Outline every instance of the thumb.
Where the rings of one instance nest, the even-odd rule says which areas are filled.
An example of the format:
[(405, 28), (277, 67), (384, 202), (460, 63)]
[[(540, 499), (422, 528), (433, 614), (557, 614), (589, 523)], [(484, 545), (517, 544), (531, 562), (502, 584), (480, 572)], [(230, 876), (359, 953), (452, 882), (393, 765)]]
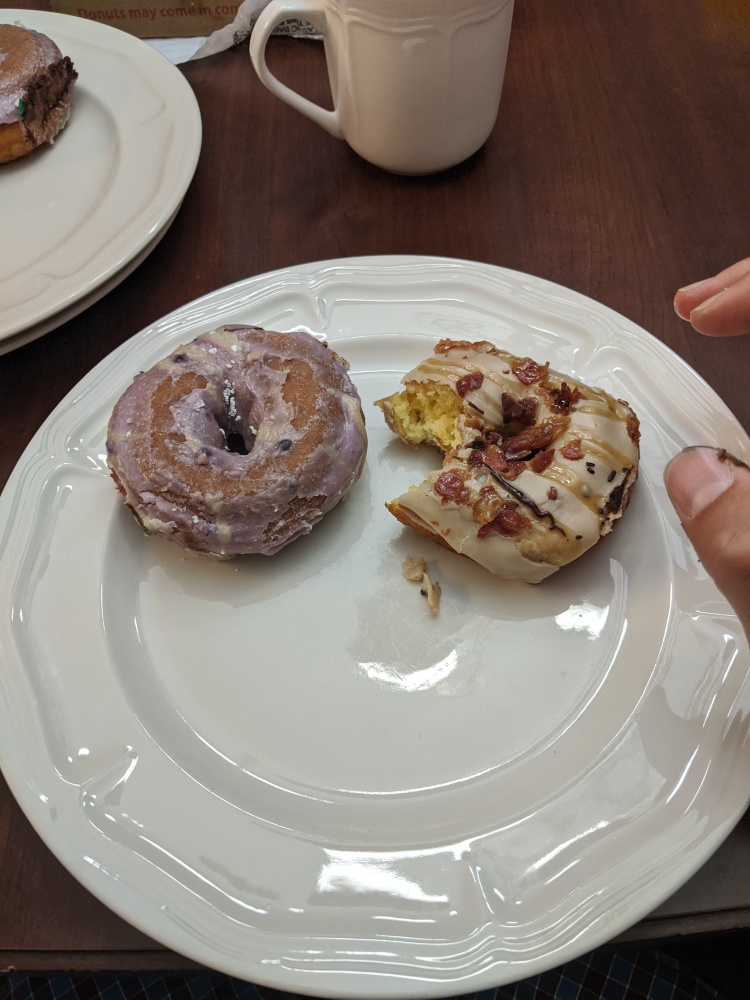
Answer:
[(686, 533), (705, 568), (737, 613), (746, 632), (750, 637), (750, 470), (745, 464), (722, 449), (707, 447), (687, 448), (670, 461), (665, 470), (664, 477), (667, 491)]

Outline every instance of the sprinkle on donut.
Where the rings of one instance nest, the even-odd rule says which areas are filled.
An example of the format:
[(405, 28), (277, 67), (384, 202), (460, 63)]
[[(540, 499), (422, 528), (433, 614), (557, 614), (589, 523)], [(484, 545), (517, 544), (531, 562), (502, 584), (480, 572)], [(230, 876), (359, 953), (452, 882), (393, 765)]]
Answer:
[(107, 460), (115, 484), (146, 533), (164, 537), (188, 549), (219, 559), (248, 554), (272, 555), (307, 532), (348, 493), (361, 474), (368, 445), (360, 400), (341, 357), (306, 332), (281, 333), (250, 326), (228, 325), (199, 336), (136, 377), (114, 407), (108, 427)]

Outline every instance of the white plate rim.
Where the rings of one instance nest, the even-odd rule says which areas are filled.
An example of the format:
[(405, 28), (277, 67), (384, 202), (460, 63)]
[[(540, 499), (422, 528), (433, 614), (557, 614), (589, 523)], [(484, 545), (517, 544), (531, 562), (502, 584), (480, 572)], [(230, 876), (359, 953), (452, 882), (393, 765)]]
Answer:
[[(689, 878), (722, 842), (748, 807), (748, 782), (727, 777), (719, 816), (646, 891), (631, 899), (621, 885), (615, 911), (604, 920), (601, 914), (550, 949), (548, 958), (516, 965), (507, 961), (493, 962), (483, 951), (456, 975), (429, 975), (424, 967), (410, 968), (408, 960), (415, 957), (404, 944), (404, 953), (366, 967), (361, 958), (340, 958), (338, 966), (319, 972), (269, 960), (269, 964), (228, 955), (198, 942), (187, 930), (152, 912), (144, 912), (138, 892), (144, 887), (106, 878), (105, 865), (82, 862), (75, 835), (52, 822), (38, 796), (37, 782), (28, 757), (20, 756), (12, 738), (19, 691), (0, 683), (0, 712), (8, 725), (0, 726), (0, 759), (5, 777), (24, 811), (53, 852), (88, 889), (141, 930), (193, 959), (261, 984), (320, 996), (446, 996), (497, 985), (539, 972), (603, 943), (647, 914)], [(503, 268), (441, 258), (379, 257), (318, 262), (258, 276), (211, 294), (178, 310), (134, 337), (97, 366), (56, 409), (25, 452), (0, 499), (0, 529), (8, 540), (8, 518), (15, 495), (27, 488), (24, 481), (48, 474), (59, 459), (39, 453), (40, 442), (93, 387), (101, 386), (104, 372), (116, 370), (119, 360), (129, 355), (128, 363), (160, 351), (160, 339), (173, 344), (185, 329), (206, 328), (207, 318), (219, 315), (222, 321), (244, 318), (269, 296), (293, 288), (295, 296), (305, 287), (309, 296), (333, 274), (345, 285), (375, 276), (387, 286), (416, 278), (439, 288), (440, 281), (451, 281), (478, 295), (500, 281), (518, 292), (548, 296), (545, 303), (605, 318), (613, 330), (620, 330), (633, 349), (646, 345), (715, 409), (713, 415), (730, 440), (722, 442), (747, 454), (747, 436), (712, 390), (679, 358), (634, 324), (590, 299), (549, 282)], [(709, 581), (702, 581), (701, 588), (717, 606), (726, 629), (734, 635), (744, 663), (746, 655), (738, 623)], [(746, 681), (735, 690), (734, 710), (739, 713), (750, 697)], [(9, 649), (7, 618), (0, 627), (0, 643)], [(8, 556), (0, 566), (0, 587), (8, 578)], [(291, 315), (289, 327), (301, 325)], [(387, 303), (387, 291), (378, 292)], [(374, 942), (361, 942), (364, 950)], [(335, 343), (334, 330), (327, 333)]]
[[(110, 63), (113, 73), (123, 72), (120, 60), (127, 64), (127, 78), (107, 80), (79, 73), (70, 121), (55, 145), (66, 144), (66, 157), (73, 155), (77, 116), (82, 115), (82, 94), (87, 91), (122, 129), (121, 162), (111, 179), (106, 197), (87, 220), (86, 238), (96, 240), (96, 253), (83, 260), (73, 274), (66, 274), (65, 262), (79, 237), (77, 230), (63, 234), (60, 244), (33, 263), (43, 273), (66, 275), (39, 287), (34, 265), (20, 277), (0, 278), (0, 292), (4, 281), (12, 281), (15, 299), (9, 306), (7, 300), (0, 319), (0, 351), (6, 342), (13, 347), (56, 328), (104, 288), (108, 290), (128, 274), (128, 267), (157, 243), (175, 217), (195, 173), (202, 143), (202, 124), (198, 103), (189, 83), (177, 67), (137, 37), (103, 23), (72, 15), (21, 9), (0, 10), (0, 23), (18, 23), (51, 36), (78, 66), (85, 55), (103, 50), (115, 56)], [(147, 163), (139, 163), (138, 144), (151, 140), (153, 122), (118, 121), (110, 88), (127, 85), (142, 95), (149, 81), (158, 84), (163, 105), (158, 114), (167, 134), (152, 173)], [(30, 154), (37, 162), (27, 163), (25, 158), (5, 166), (4, 187), (10, 191), (13, 171), (44, 168), (45, 183), (54, 182), (55, 155), (63, 152), (53, 147)], [(152, 186), (148, 197), (131, 218), (122, 208), (116, 216), (112, 211), (135, 175)]]

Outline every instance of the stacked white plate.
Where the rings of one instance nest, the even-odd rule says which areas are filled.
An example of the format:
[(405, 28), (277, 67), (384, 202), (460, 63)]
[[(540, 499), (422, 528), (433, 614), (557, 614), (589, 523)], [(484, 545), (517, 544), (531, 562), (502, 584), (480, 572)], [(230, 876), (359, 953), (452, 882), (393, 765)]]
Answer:
[(0, 355), (47, 332), (72, 318), (118, 284), (151, 252), (172, 223), (194, 174), (203, 135), (197, 99), (181, 72), (144, 42), (115, 28), (76, 17), (26, 10), (0, 10), (0, 23), (18, 23), (49, 35), (73, 62), (79, 74), (69, 123), (53, 144), (0, 168), (0, 217), (10, 238), (0, 242)]

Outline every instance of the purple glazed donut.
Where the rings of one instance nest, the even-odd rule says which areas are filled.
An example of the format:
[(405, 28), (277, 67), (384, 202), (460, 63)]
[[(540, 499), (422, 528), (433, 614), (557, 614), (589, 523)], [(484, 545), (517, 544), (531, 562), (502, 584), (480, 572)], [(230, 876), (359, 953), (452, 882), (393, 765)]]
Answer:
[(114, 407), (107, 433), (107, 460), (114, 482), (147, 534), (160, 535), (198, 553), (221, 559), (252, 553), (271, 555), (306, 533), (348, 492), (361, 474), (368, 444), (359, 396), (348, 375), (346, 362), (312, 336), (303, 332), (282, 333), (233, 324), (201, 335), (136, 377)]

